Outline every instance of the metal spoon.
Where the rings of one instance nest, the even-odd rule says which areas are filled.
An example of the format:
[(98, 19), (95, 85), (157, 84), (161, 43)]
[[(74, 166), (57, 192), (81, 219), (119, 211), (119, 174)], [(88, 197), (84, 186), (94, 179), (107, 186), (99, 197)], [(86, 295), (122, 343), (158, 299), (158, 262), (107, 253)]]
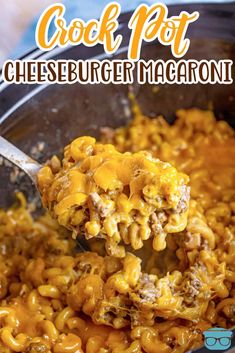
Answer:
[(42, 167), (38, 162), (34, 160), (16, 147), (0, 135), (0, 155), (2, 156), (18, 167), (26, 173), (29, 177), (35, 186), (37, 186), (37, 174)]
[[(33, 183), (36, 187), (37, 189), (37, 175), (39, 171), (42, 167), (43, 166), (36, 161), (20, 150), (18, 148), (1, 136), (0, 137), (0, 156), (1, 156), (5, 158), (18, 167), (27, 174)], [(79, 248), (83, 251), (89, 251), (89, 247), (86, 241), (82, 239), (77, 239)]]

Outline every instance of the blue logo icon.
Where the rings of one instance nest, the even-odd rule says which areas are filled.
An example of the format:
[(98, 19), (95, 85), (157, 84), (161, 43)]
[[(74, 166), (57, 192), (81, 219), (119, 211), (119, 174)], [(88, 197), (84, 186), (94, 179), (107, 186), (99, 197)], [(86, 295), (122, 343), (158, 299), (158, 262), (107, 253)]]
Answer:
[(203, 333), (205, 340), (205, 347), (209, 350), (214, 351), (225, 350), (229, 348), (230, 348), (232, 339), (233, 333), (232, 331), (221, 328), (215, 327), (203, 332)]

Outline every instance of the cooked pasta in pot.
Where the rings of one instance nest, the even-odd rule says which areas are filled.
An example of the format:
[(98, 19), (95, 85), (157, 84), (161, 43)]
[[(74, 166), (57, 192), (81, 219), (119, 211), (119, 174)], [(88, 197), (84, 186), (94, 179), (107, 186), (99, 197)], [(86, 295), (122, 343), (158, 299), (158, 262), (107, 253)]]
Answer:
[[(166, 248), (162, 251), (156, 251), (152, 248), (151, 239), (144, 242), (142, 249), (130, 252), (126, 251), (122, 258), (104, 254), (101, 239), (92, 239), (91, 252), (77, 253), (76, 242), (64, 228), (60, 228), (47, 214), (34, 221), (27, 208), (23, 196), (18, 194), (22, 206), (0, 211), (0, 352), (47, 353), (183, 353), (203, 344), (202, 332), (212, 326), (228, 328), (235, 325), (235, 139), (234, 131), (225, 121), (216, 121), (212, 112), (192, 109), (178, 111), (175, 123), (171, 126), (161, 117), (151, 120), (138, 112), (129, 126), (115, 130), (105, 129), (101, 142), (112, 143), (120, 153), (145, 151), (177, 168), (180, 172), (188, 174), (190, 178), (191, 196), (186, 227), (180, 231), (166, 235)], [(61, 167), (59, 161), (54, 158), (50, 165), (56, 173)]]
[(178, 173), (176, 169), (167, 163), (154, 158), (147, 152), (130, 153), (120, 154), (113, 145), (96, 143), (95, 139), (90, 137), (79, 137), (65, 148), (63, 163), (62, 167), (54, 168), (55, 163), (52, 158), (51, 166), (45, 166), (39, 171), (38, 178), (39, 189), (42, 194), (43, 204), (58, 221), (61, 225), (73, 230), (75, 234), (85, 234), (86, 238), (100, 237), (106, 239), (106, 250), (109, 255), (120, 257), (125, 257), (125, 247), (118, 244), (122, 241), (136, 250), (143, 246), (143, 241), (153, 237), (153, 248), (158, 251), (163, 250), (166, 246), (165, 238), (167, 234), (180, 232), (186, 228), (189, 196), (188, 177), (182, 173)]

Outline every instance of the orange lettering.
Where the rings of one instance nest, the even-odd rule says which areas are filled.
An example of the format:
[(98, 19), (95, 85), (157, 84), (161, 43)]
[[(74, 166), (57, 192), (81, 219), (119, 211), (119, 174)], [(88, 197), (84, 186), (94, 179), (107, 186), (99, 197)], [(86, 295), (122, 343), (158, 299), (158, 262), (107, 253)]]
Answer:
[[(121, 9), (120, 4), (115, 2), (107, 5), (103, 11), (100, 20), (92, 20), (85, 22), (79, 18), (73, 19), (67, 27), (64, 17), (65, 7), (62, 3), (49, 6), (43, 13), (39, 19), (36, 31), (36, 41), (39, 48), (43, 50), (51, 50), (57, 45), (63, 47), (68, 44), (74, 45), (78, 45), (82, 43), (87, 46), (94, 46), (99, 43), (103, 45), (106, 53), (111, 54), (115, 53), (121, 45), (122, 37), (120, 34), (115, 37), (115, 33), (119, 26), (118, 19)], [(128, 58), (132, 60), (139, 60), (143, 41), (149, 42), (158, 39), (161, 44), (171, 46), (171, 50), (173, 55), (178, 58), (184, 56), (189, 47), (190, 40), (185, 37), (189, 24), (197, 20), (199, 15), (197, 11), (191, 14), (183, 11), (177, 16), (168, 18), (168, 10), (165, 4), (158, 3), (151, 6), (143, 4), (138, 7), (131, 17), (128, 25), (131, 30), (131, 34), (128, 52)], [(49, 38), (48, 28), (54, 23), (54, 30), (53, 35)]]
[(199, 13), (197, 12), (190, 14), (184, 11), (178, 16), (168, 18), (168, 11), (166, 5), (162, 4), (157, 4), (150, 6), (150, 7), (144, 4), (138, 7), (130, 19), (128, 26), (132, 31), (129, 46), (128, 57), (133, 60), (139, 60), (141, 48), (143, 41), (150, 42), (156, 40), (157, 38), (162, 45), (170, 45), (172, 53), (175, 57), (182, 57), (187, 51), (190, 43), (190, 39), (185, 39), (185, 35), (188, 28), (189, 24), (197, 20)]
[[(140, 53), (143, 39), (145, 38), (146, 41), (150, 41), (151, 38), (155, 38), (158, 30), (165, 17), (166, 9), (165, 5), (156, 4), (150, 7), (150, 8), (146, 5), (140, 5), (136, 10), (132, 16), (129, 22), (129, 27), (132, 31), (129, 47), (129, 58), (135, 60), (136, 60), (140, 57)], [(159, 12), (158, 17), (154, 20), (150, 21), (150, 24), (147, 29), (146, 27), (148, 24), (148, 20), (157, 12), (155, 11)]]
[(116, 39), (114, 39), (114, 33), (117, 29), (119, 24), (118, 23), (117, 19), (120, 13), (121, 9), (119, 4), (115, 3), (110, 3), (105, 9), (101, 17), (100, 22), (101, 22), (100, 29), (100, 34), (99, 36), (100, 42), (104, 44), (105, 51), (110, 54), (114, 53), (118, 49), (120, 45), (122, 40), (122, 36), (118, 35)]
[(77, 43), (76, 44), (77, 46), (80, 42), (81, 43), (84, 31), (85, 26), (84, 21), (76, 19), (71, 22), (71, 26), (69, 30), (69, 40), (71, 44)]
[[(86, 30), (84, 34), (84, 42), (88, 45), (90, 46), (96, 44), (98, 40), (98, 37), (97, 32), (99, 24), (98, 21), (94, 20), (90, 21), (87, 24)], [(96, 33), (96, 35), (93, 34)]]
[(53, 19), (53, 17), (59, 17), (63, 15), (65, 10), (64, 5), (60, 5), (56, 4), (51, 6), (50, 6), (44, 11), (39, 20), (37, 26), (35, 36), (36, 42), (38, 47), (43, 50), (50, 50), (56, 46), (59, 35), (59, 32), (56, 31), (52, 37), (48, 42), (48, 30), (51, 23)]
[(185, 39), (185, 35), (187, 31), (189, 24), (196, 21), (199, 17), (199, 13), (197, 12), (192, 13), (191, 15), (186, 12), (181, 12), (180, 16), (177, 18), (172, 17), (173, 21), (174, 19), (179, 22), (178, 29), (176, 33), (176, 34), (172, 49), (172, 52), (175, 57), (182, 57), (187, 51), (189, 47), (190, 41), (189, 39)]

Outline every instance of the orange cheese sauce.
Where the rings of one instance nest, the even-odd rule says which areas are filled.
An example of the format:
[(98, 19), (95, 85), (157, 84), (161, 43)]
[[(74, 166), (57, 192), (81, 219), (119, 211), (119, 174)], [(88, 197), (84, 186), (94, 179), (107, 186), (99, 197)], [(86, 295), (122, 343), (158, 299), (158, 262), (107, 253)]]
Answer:
[[(181, 178), (185, 182), (184, 173), (190, 176), (191, 195), (184, 227), (168, 233), (164, 239), (164, 250), (154, 251), (151, 238), (147, 239), (142, 231), (145, 241), (137, 244), (138, 251), (127, 252), (118, 257), (106, 254), (101, 240), (94, 237), (91, 243), (92, 252), (78, 253), (75, 240), (71, 238), (71, 233), (61, 226), (48, 215), (33, 220), (22, 194), (18, 194), (19, 205), (6, 210), (0, 210), (0, 352), (11, 353), (185, 353), (203, 345), (203, 331), (214, 326), (232, 328), (235, 322), (235, 132), (225, 121), (216, 121), (212, 111), (179, 110), (175, 123), (171, 126), (161, 117), (150, 119), (138, 111), (128, 126), (112, 131), (101, 137), (102, 143), (114, 145), (108, 148), (112, 158), (106, 165), (101, 157), (102, 144), (96, 144), (92, 138), (85, 141), (82, 149), (79, 140), (66, 147), (63, 166), (55, 157), (42, 173), (44, 197), (44, 202), (52, 202), (56, 196), (57, 206), (67, 196), (76, 195), (76, 202), (87, 203), (87, 194), (94, 189), (99, 191), (89, 174), (91, 170), (97, 172), (95, 178), (99, 188), (105, 188), (100, 201), (95, 196), (96, 207), (103, 212), (113, 205), (113, 199), (109, 199), (104, 195), (108, 189), (124, 183), (122, 194), (115, 198), (118, 211), (127, 214), (134, 208), (141, 210), (148, 209), (152, 189), (148, 191), (149, 179), (146, 186), (145, 174), (133, 182), (133, 177), (140, 167), (154, 174), (157, 165), (161, 170), (155, 192), (159, 193), (159, 185), (165, 196), (169, 196)], [(135, 219), (130, 221), (131, 233), (126, 232), (126, 222), (117, 225), (126, 247), (133, 240), (140, 239)], [(84, 209), (77, 209), (73, 219), (74, 224), (84, 221)], [(153, 165), (151, 160), (143, 160), (139, 151), (163, 161)], [(174, 209), (175, 198), (166, 200), (158, 200), (158, 207), (166, 204)], [(119, 152), (137, 153), (136, 160), (132, 154), (125, 157), (120, 169)], [(136, 196), (131, 202), (126, 196), (126, 184)], [(158, 214), (154, 227), (164, 224), (164, 214)], [(88, 156), (93, 142), (97, 149), (97, 156)], [(92, 222), (97, 222), (97, 211), (91, 207)], [(142, 201), (141, 190), (146, 187), (147, 200)], [(89, 231), (97, 230), (97, 223), (91, 223)], [(165, 175), (165, 163), (170, 167)], [(70, 168), (79, 165), (81, 170)], [(161, 231), (157, 237), (161, 241)], [(64, 206), (58, 209), (63, 213)], [(59, 178), (54, 177), (59, 172)]]
[(113, 145), (96, 143), (95, 139), (88, 137), (81, 137), (74, 140), (70, 145), (65, 148), (62, 166), (57, 170), (53, 172), (53, 159), (51, 165), (43, 167), (38, 174), (38, 182), (44, 204), (58, 221), (62, 225), (76, 233), (84, 233), (87, 239), (96, 237), (106, 239), (106, 250), (109, 255), (124, 257), (125, 253), (124, 247), (118, 244), (122, 241), (136, 250), (142, 247), (145, 239), (153, 238), (153, 248), (158, 251), (166, 247), (165, 239), (168, 233), (176, 233), (185, 229), (189, 198), (188, 177), (184, 174), (179, 172), (168, 163), (164, 163), (145, 152), (131, 153), (119, 153)]

